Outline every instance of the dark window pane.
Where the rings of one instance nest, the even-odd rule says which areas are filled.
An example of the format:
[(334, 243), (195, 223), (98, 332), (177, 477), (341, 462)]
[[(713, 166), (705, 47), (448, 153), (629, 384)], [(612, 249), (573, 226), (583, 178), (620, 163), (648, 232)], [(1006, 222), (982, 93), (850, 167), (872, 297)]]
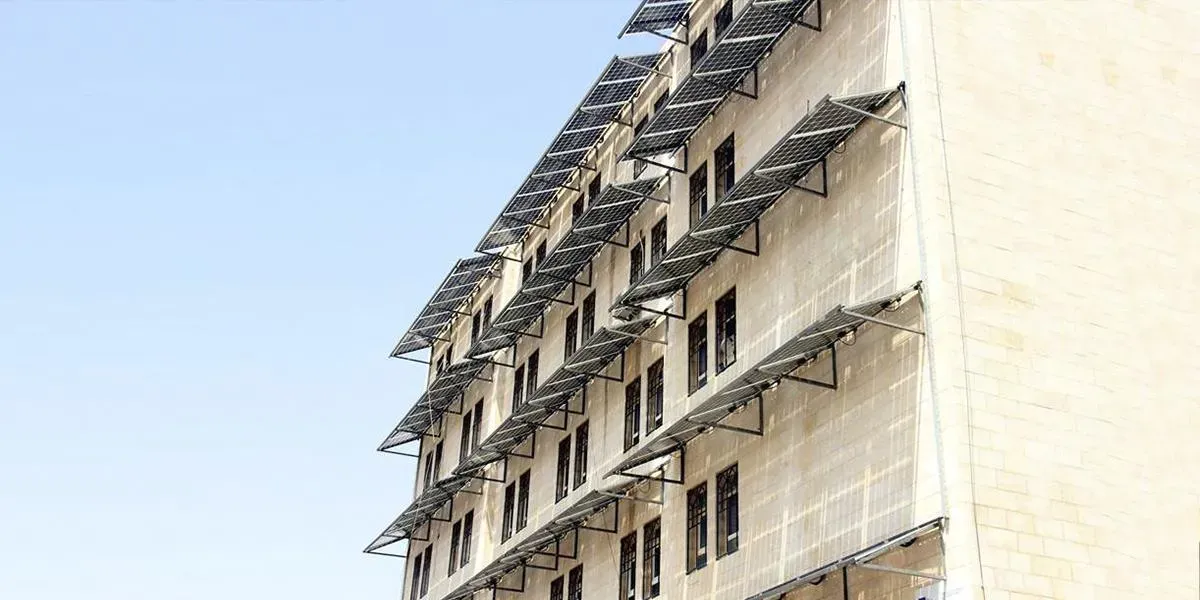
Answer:
[(687, 510), (686, 571), (690, 572), (704, 567), (707, 563), (707, 508), (706, 483), (702, 483), (687, 492)]
[(485, 329), (491, 323), (493, 307), (493, 299), (490, 295), (485, 301), (483, 307), (483, 320), (482, 327)]
[(635, 531), (621, 538), (619, 565), (620, 571), (619, 582), (620, 600), (635, 600), (636, 588), (636, 568), (637, 532)]
[(629, 281), (630, 285), (635, 284), (641, 277), (643, 273), (644, 263), (644, 243), (640, 241), (631, 248), (629, 257), (630, 259), (630, 266)]
[(581, 216), (583, 215), (585, 207), (585, 198), (581, 196), (572, 204), (572, 227), (576, 224)]
[(564, 600), (564, 578), (560, 576), (551, 582), (550, 587), (550, 595), (549, 593), (550, 600)]
[(587, 478), (589, 439), (589, 423), (585, 422), (576, 427), (575, 438), (575, 456), (574, 469), (575, 471), (574, 488), (577, 488), (586, 482)]
[(450, 540), (449, 557), (448, 576), (455, 573), (459, 566), (459, 547), (461, 540), (461, 520), (453, 523), (451, 536)]
[(694, 392), (704, 386), (707, 381), (707, 330), (706, 313), (702, 313), (689, 324), (688, 335), (688, 354), (689, 358), (688, 369), (688, 388), (689, 394)]
[(689, 226), (694, 226), (707, 212), (708, 208), (707, 185), (707, 163), (703, 163), (689, 178)]
[(717, 148), (714, 154), (714, 200), (720, 203), (735, 184), (735, 169), (734, 134), (732, 134)]
[(527, 359), (527, 368), (526, 375), (527, 381), (525, 398), (527, 400), (533, 397), (536, 391), (538, 384), (539, 373), (540, 351), (535, 349)]
[(654, 104), (654, 113), (657, 114), (663, 110), (667, 103), (669, 99), (669, 92), (663, 92), (656, 100)]
[(643, 531), (643, 598), (648, 599), (656, 597), (660, 594), (661, 586), (660, 582), (661, 572), (661, 520), (656, 518), (645, 525)]
[(624, 450), (628, 450), (638, 443), (640, 439), (640, 416), (641, 394), (641, 378), (636, 378), (627, 385), (625, 391), (624, 436)]
[(472, 411), (468, 411), (462, 417), (459, 461), (460, 463), (466, 459), (470, 452), (471, 448), (471, 443), (473, 419)]
[(733, 15), (733, 0), (727, 0), (723, 6), (718, 10), (714, 17), (714, 38), (719, 39), (724, 31), (728, 28), (732, 21)]
[(575, 352), (578, 346), (578, 310), (574, 310), (568, 316), (566, 320), (565, 331), (564, 356), (564, 362)]
[(505, 488), (503, 509), (502, 522), (502, 542), (510, 539), (513, 533), (514, 523), (514, 515), (516, 495), (516, 483), (510, 483)]
[(583, 596), (583, 565), (577, 565), (569, 571), (568, 578), (568, 600), (582, 600)]
[(415, 600), (420, 597), (420, 582), (422, 578), (422, 566), (423, 558), (421, 554), (417, 554), (413, 561), (413, 565), (410, 586), (410, 599)]
[(663, 258), (667, 250), (667, 217), (663, 216), (653, 227), (651, 231), (650, 260), (651, 266), (657, 265)]
[(478, 339), (481, 325), (481, 313), (478, 312), (472, 315), (471, 332), (471, 344), (475, 343)]
[(433, 476), (434, 483), (440, 479), (441, 467), (443, 455), (443, 441), (439, 441), (435, 447), (434, 453)]
[(716, 500), (717, 506), (716, 527), (717, 559), (732, 553), (738, 549), (738, 480), (737, 465), (735, 464), (717, 474), (716, 479)]
[(425, 596), (428, 592), (428, 590), (432, 568), (432, 561), (433, 545), (431, 544), (426, 547), (423, 560), (425, 567), (422, 574), (421, 581), (421, 596)]
[(587, 201), (589, 205), (594, 203), (597, 200), (601, 193), (601, 173), (597, 172), (589, 183), (587, 190)]
[(659, 359), (647, 369), (647, 402), (646, 429), (647, 435), (662, 425), (663, 417), (664, 384), (663, 375), (663, 359)]
[(561, 440), (558, 447), (556, 477), (555, 497), (556, 502), (561, 500), (569, 493), (569, 484), (571, 453), (571, 436), (569, 434)]
[(522, 366), (516, 368), (514, 374), (512, 394), (512, 411), (515, 413), (523, 403), (523, 398), (525, 386), (525, 368), (523, 364)]
[(530, 484), (530, 471), (526, 470), (519, 478), (518, 483), (516, 518), (516, 523), (515, 527), (516, 531), (521, 531), (527, 524), (528, 520)]
[(533, 272), (534, 266), (534, 261), (532, 258), (526, 261), (522, 266), (522, 276), (521, 280), (522, 284), (528, 281)]
[(690, 61), (691, 69), (695, 69), (706, 54), (708, 50), (708, 31), (707, 29), (699, 31), (696, 38), (691, 44), (689, 50), (690, 54)]
[(463, 536), (461, 554), (461, 565), (465, 566), (470, 562), (472, 546), (473, 524), (473, 510), (467, 512), (463, 520)]
[(596, 303), (595, 292), (592, 292), (584, 299), (582, 309), (581, 336), (581, 340), (585, 341), (589, 339), (594, 332), (595, 324), (595, 315)]
[(719, 373), (736, 361), (736, 289), (732, 289), (717, 301), (715, 306), (716, 328), (716, 372)]
[(483, 400), (479, 400), (476, 404), (473, 416), (472, 448), (473, 450), (478, 449), (482, 434)]
[(546, 256), (547, 250), (547, 242), (544, 240), (539, 243), (536, 249), (535, 255), (536, 259), (536, 264), (535, 269), (541, 267), (544, 262)]

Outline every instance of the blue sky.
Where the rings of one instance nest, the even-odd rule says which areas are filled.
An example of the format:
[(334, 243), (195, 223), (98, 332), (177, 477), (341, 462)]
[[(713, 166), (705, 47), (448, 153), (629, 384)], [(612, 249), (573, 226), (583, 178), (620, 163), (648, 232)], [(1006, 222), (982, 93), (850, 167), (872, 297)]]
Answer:
[(0, 521), (0, 598), (119, 600), (396, 598), (402, 561), (364, 556), (358, 551), (408, 502), (412, 460), (372, 450), (421, 390), (422, 367), (385, 356), (457, 256), (466, 256), (610, 56), (654, 50), (655, 39), (615, 39), (635, 0), (285, 1), (128, 1), (120, 2), (0, 2)]

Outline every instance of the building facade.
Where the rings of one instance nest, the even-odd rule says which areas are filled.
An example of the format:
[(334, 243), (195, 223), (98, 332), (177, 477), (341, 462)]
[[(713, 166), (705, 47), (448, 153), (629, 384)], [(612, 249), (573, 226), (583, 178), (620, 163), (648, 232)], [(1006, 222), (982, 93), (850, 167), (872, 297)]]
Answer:
[(918, 2), (903, 0), (644, 0), (621, 33), (663, 36), (661, 53), (611, 60), (475, 249), (476, 254), (457, 263), (392, 353), (399, 358), (429, 356), (429, 386), (379, 448), (418, 460), (413, 501), (366, 549), (406, 557), (404, 598), (688, 599), (1195, 598), (1200, 594), (1200, 376), (1194, 364), (1200, 342), (1178, 323), (1194, 322), (1200, 262), (1195, 162), (1185, 160), (1200, 82), (1187, 68), (1200, 11), (1187, 1)]

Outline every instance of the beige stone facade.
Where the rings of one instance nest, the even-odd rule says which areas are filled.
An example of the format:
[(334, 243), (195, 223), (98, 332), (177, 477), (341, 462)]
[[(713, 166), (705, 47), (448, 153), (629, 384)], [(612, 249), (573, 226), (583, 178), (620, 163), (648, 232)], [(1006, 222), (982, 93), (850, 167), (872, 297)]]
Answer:
[[(1200, 307), (1200, 182), (1196, 158), (1200, 150), (1200, 4), (1189, 0), (1088, 0), (1000, 1), (822, 0), (805, 14), (821, 31), (794, 25), (757, 65), (757, 99), (731, 94), (668, 161), (681, 170), (628, 220), (629, 246), (650, 238), (653, 226), (666, 216), (670, 248), (689, 236), (689, 172), (707, 162), (709, 204), (714, 203), (713, 152), (732, 132), (738, 180), (822, 99), (905, 86), (877, 115), (906, 127), (869, 117), (826, 160), (827, 197), (788, 191), (736, 243), (758, 255), (726, 250), (676, 294), (652, 305), (679, 316), (663, 316), (570, 403), (583, 414), (557, 413), (512, 455), (487, 466), (417, 526), (385, 539), (407, 552), (404, 598), (551, 598), (551, 582), (583, 564), (582, 599), (621, 598), (621, 538), (637, 534), (635, 599), (652, 598), (643, 576), (647, 522), (661, 518), (661, 599), (855, 599), (1198, 598), (1200, 588), (1200, 336), (1193, 335)], [(761, 406), (761, 435), (715, 428), (638, 471), (663, 477), (626, 491), (633, 479), (611, 471), (661, 431), (646, 432), (648, 368), (663, 359), (663, 430), (680, 421), (831, 310), (902, 292), (918, 281), (920, 294), (878, 318), (837, 342), (836, 390), (785, 379), (725, 422), (753, 430)], [(537, 350), (541, 383), (563, 365), (567, 317), (595, 292), (597, 328), (623, 323), (608, 310), (630, 286), (630, 248), (608, 244), (592, 259), (586, 282), (548, 307), (536, 326), (490, 360), (520, 366)], [(445, 450), (433, 487), (456, 477), (464, 413), (481, 400), (484, 439), (511, 418), (514, 368), (490, 364), (456, 404), (410, 446), (420, 457), (416, 494), (428, 496), (422, 466), (440, 440)], [(522, 264), (544, 239), (552, 249), (571, 229), (576, 192), (565, 189), (520, 244), (512, 245), (459, 312), (477, 314), (488, 297), (498, 312), (522, 289)], [(476, 585), (479, 574), (511, 558), (533, 535), (569, 520), (577, 503), (617, 485), (625, 494), (523, 566), (512, 562), (488, 587)], [(632, 124), (689, 74), (688, 47), (669, 41), (661, 68), (671, 75), (647, 79), (622, 115)], [(737, 464), (738, 549), (716, 558), (716, 473)], [(634, 162), (618, 160), (635, 136), (632, 128), (613, 124), (589, 156), (605, 184), (634, 181)], [(586, 479), (556, 500), (558, 443), (588, 423)], [(707, 483), (707, 565), (688, 573), (688, 489)], [(714, 366), (715, 303), (736, 288), (736, 360), (719, 374)], [(689, 322), (707, 314), (707, 384), (688, 393)], [(506, 487), (529, 471), (528, 523), (502, 541)], [(452, 347), (456, 364), (471, 345), (471, 316), (458, 317), (431, 345), (435, 360)], [(625, 448), (626, 385), (642, 380), (639, 444)], [(678, 38), (709, 29), (722, 0), (696, 0)], [(833, 356), (826, 350), (792, 375), (827, 381)], [(452, 531), (470, 511), (474, 518), (470, 549), (458, 544), (451, 574)], [(429, 582), (412, 581), (418, 555)], [(584, 188), (592, 174), (581, 170), (574, 180)], [(652, 165), (641, 178), (669, 173)], [(734, 0), (735, 15), (751, 0)]]

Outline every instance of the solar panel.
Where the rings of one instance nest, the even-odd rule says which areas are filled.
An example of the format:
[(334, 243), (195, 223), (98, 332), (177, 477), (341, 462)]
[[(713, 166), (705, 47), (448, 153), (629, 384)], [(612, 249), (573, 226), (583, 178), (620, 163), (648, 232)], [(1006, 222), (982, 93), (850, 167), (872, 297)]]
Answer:
[(669, 178), (664, 175), (606, 186), (568, 231), (547, 254), (542, 262), (521, 288), (484, 328), (479, 337), (467, 351), (467, 356), (473, 358), (481, 357), (513, 345), (525, 330), (537, 320), (554, 299), (563, 294), (603, 246), (642, 205)]
[(561, 539), (584, 524), (590, 518), (605, 511), (631, 490), (637, 482), (629, 481), (590, 491), (570, 506), (560, 512), (513, 547), (500, 554), (491, 562), (480, 569), (475, 575), (445, 596), (449, 600), (458, 600), (470, 597), (473, 593), (491, 588), (508, 575), (520, 569), (536, 556), (555, 545), (556, 540)]
[(625, 105), (632, 100), (642, 83), (654, 73), (654, 68), (661, 58), (661, 53), (627, 57), (614, 57), (572, 113), (563, 127), (476, 247), (478, 252), (491, 253), (522, 240), (528, 231), (565, 187), (576, 170), (583, 167), (586, 156), (599, 142), (608, 126), (617, 121)]
[(430, 347), (433, 341), (443, 333), (477, 289), (482, 280), (495, 272), (495, 267), (500, 258), (492, 256), (478, 256), (457, 261), (453, 268), (392, 351), (391, 356), (396, 357), (418, 350)]
[(539, 425), (556, 413), (587, 385), (596, 375), (601, 373), (641, 335), (657, 322), (657, 318), (645, 318), (625, 323), (619, 323), (598, 329), (557, 369), (482, 442), (479, 447), (461, 461), (454, 473), (460, 475), (470, 474), (487, 465), (502, 459), (537, 430)]
[(665, 31), (670, 31), (683, 22), (691, 8), (694, 0), (642, 0), (619, 34), (619, 38), (629, 34), (638, 33), (651, 33), (660, 34)]
[(872, 113), (888, 103), (897, 94), (896, 89), (836, 98), (826, 97), (807, 114), (738, 181), (688, 232), (668, 250), (662, 261), (652, 267), (615, 301), (614, 307), (631, 306), (670, 295), (686, 288), (690, 281), (710, 264), (782, 195), (793, 188), (867, 118), (866, 113)]
[(823, 317), (808, 326), (734, 380), (693, 408), (681, 419), (641, 445), (606, 475), (615, 475), (671, 453), (689, 442), (710, 426), (705, 423), (720, 422), (739, 407), (744, 406), (777, 383), (786, 375), (803, 366), (836, 343), (841, 335), (857, 329), (870, 321), (861, 316), (873, 317), (886, 310), (895, 310), (903, 302), (915, 296), (916, 285), (899, 292), (850, 307), (840, 305), (832, 309)]
[(678, 150), (729, 95), (733, 93), (783, 35), (795, 24), (800, 23), (804, 14), (817, 0), (754, 0), (738, 13), (702, 59), (692, 66), (691, 71), (676, 88), (664, 109), (655, 114), (640, 134), (636, 136), (624, 153), (622, 159), (649, 158)]
[(480, 379), (479, 373), (489, 364), (484, 361), (464, 360), (450, 366), (437, 375), (427, 389), (409, 410), (400, 422), (380, 445), (378, 450), (384, 451), (418, 439), (429, 429), (456, 400), (460, 399), (466, 388), (473, 382)]

